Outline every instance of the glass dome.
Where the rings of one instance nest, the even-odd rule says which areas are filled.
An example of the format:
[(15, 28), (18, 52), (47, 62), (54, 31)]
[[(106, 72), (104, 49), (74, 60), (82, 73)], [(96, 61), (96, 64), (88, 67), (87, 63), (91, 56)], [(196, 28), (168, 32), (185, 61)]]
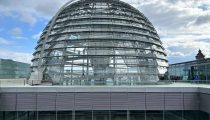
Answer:
[(35, 49), (32, 67), (32, 73), (29, 81), (39, 84), (43, 82), (49, 82), (55, 85), (104, 85), (111, 84), (116, 85), (125, 83), (136, 84), (144, 82), (156, 82), (159, 80), (159, 76), (163, 75), (166, 71), (168, 65), (165, 52), (159, 37), (151, 22), (139, 11), (127, 3), (117, 0), (75, 0), (70, 2), (69, 2), (62, 7), (44, 29), (42, 34)]

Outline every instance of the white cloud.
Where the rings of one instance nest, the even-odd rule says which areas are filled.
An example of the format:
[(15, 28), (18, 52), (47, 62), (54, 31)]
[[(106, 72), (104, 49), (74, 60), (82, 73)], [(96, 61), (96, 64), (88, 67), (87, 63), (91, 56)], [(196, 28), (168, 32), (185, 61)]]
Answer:
[(37, 18), (35, 18), (31, 13), (27, 13), (23, 12), (25, 13), (20, 13), (20, 20), (31, 25), (31, 26), (35, 25), (36, 21), (37, 23)]
[[(180, 56), (185, 57), (192, 56), (198, 52), (196, 51), (200, 48), (204, 53), (208, 57), (210, 57), (210, 47), (208, 47), (210, 44), (210, 38), (209, 34), (210, 28), (210, 16), (209, 18), (210, 12), (210, 0), (122, 0), (125, 2), (129, 3), (134, 6), (147, 16), (153, 24), (157, 30), (161, 38), (165, 44), (169, 56)], [(22, 0), (15, 3), (14, 4), (14, 0), (0, 0), (0, 12), (2, 15), (11, 16), (31, 25), (35, 25), (39, 19), (45, 19), (49, 20), (56, 12), (59, 8), (69, 0), (37, 0)], [(33, 36), (31, 37), (38, 40), (40, 33)], [(203, 41), (204, 38), (207, 41)]]
[(197, 25), (204, 25), (202, 24), (206, 25), (204, 24), (209, 23), (210, 25), (210, 14), (205, 14), (207, 15), (202, 15), (200, 16), (196, 19), (194, 24)]
[(11, 42), (1, 37), (0, 38), (0, 45), (10, 45), (11, 43)]
[(27, 63), (31, 63), (32, 55), (31, 53), (26, 53), (13, 51), (0, 49), (0, 54), (1, 58), (7, 59), (11, 59), (17, 61)]
[(181, 37), (179, 38), (171, 38), (165, 39), (163, 40), (165, 48), (167, 49), (168, 56), (171, 57), (182, 56), (180, 57), (194, 56), (196, 55), (198, 50), (201, 49), (204, 54), (205, 55), (207, 56), (205, 57), (210, 57), (210, 48), (209, 50), (210, 43), (210, 39), (209, 39), (206, 41), (204, 41), (200, 39), (201, 40), (197, 39), (197, 41), (195, 36), (195, 39), (191, 38), (192, 37), (187, 38), (183, 36), (181, 39)]
[(48, 19), (52, 17), (55, 13), (62, 5), (68, 1), (69, 0), (61, 0), (63, 1), (57, 0), (29, 0), (22, 0), (14, 2), (14, 0), (0, 0), (0, 13), (3, 13), (0, 15), (3, 15), (17, 18), (18, 19), (23, 22), (27, 23), (33, 26), (40, 18)]
[(210, 16), (210, 10), (208, 9), (204, 10), (198, 7), (202, 4), (206, 4), (210, 5), (210, 0), (208, 3), (204, 0), (196, 1), (198, 0), (190, 0), (186, 1), (182, 0), (150, 0), (152, 1), (142, 2), (138, 7), (142, 13), (144, 13), (146, 17), (148, 17), (156, 28), (158, 32), (161, 37), (161, 39), (164, 43), (167, 53), (169, 57), (177, 58), (180, 57), (186, 60), (188, 60), (185, 58), (189, 58), (192, 60), (197, 53), (198, 49), (201, 49), (206, 56), (206, 57), (210, 57), (210, 33), (209, 35), (210, 27), (210, 19), (209, 14)]
[(23, 32), (21, 28), (17, 27), (13, 28), (9, 31), (9, 32), (11, 36), (10, 37), (15, 40), (26, 40), (27, 38), (23, 36)]
[(22, 34), (22, 29), (18, 27), (14, 27), (16, 28), (12, 28), (10, 31), (10, 34), (14, 36), (21, 36)]
[(38, 33), (32, 36), (33, 39), (38, 40), (39, 39), (41, 34), (43, 33), (41, 32)]

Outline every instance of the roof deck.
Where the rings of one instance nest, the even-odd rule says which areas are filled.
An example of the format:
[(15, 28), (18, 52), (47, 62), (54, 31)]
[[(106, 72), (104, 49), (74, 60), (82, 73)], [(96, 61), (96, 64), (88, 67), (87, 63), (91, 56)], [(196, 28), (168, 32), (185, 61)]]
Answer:
[(0, 80), (0, 92), (199, 92), (206, 93), (210, 94), (210, 85), (209, 83), (201, 82), (195, 81), (197, 82), (191, 81), (179, 81), (161, 82), (154, 84), (144, 84), (134, 85), (129, 84), (109, 85), (78, 85), (62, 86), (58, 86), (54, 85), (54, 86), (48, 84), (38, 85), (30, 86), (32, 85), (27, 84), (26, 79), (18, 79), (14, 80)]

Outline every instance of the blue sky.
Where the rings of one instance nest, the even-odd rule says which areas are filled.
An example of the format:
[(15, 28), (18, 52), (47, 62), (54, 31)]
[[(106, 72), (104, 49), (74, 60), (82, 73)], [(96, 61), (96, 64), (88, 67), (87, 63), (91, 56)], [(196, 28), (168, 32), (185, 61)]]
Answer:
[[(122, 0), (132, 5), (138, 9), (147, 16), (153, 24), (157, 30), (163, 42), (166, 49), (168, 56), (169, 63), (174, 63), (192, 60), (194, 60), (195, 56), (197, 53), (198, 49), (201, 49), (206, 56), (206, 57), (210, 57), (210, 0)], [(0, 58), (5, 58), (12, 59), (18, 61), (30, 63), (30, 61), (40, 34), (43, 29), (48, 22), (60, 7), (69, 0), (4, 0), (0, 0)]]

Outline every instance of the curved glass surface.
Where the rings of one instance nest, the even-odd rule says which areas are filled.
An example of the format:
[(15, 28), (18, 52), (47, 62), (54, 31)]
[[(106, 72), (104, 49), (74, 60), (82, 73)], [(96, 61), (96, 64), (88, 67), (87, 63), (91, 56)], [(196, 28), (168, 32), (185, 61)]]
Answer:
[(117, 85), (119, 81), (146, 82), (156, 82), (159, 80), (158, 76), (165, 73), (168, 65), (164, 49), (157, 33), (151, 22), (140, 12), (136, 9), (128, 4), (117, 0), (80, 0), (63, 7), (44, 29), (37, 46), (34, 55), (32, 68), (33, 70), (30, 80), (39, 80), (51, 82), (54, 84), (67, 85), (75, 85), (83, 83), (86, 84), (100, 84), (104, 85), (109, 84), (113, 84)]

